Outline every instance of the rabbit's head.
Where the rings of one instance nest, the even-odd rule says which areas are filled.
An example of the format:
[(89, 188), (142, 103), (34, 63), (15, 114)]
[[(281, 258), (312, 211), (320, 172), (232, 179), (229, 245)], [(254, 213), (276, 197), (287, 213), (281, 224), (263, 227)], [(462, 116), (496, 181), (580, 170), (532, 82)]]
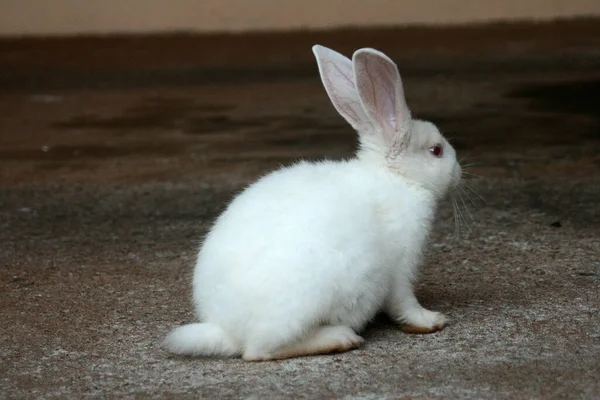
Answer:
[(313, 47), (323, 84), (335, 108), (359, 134), (360, 146), (358, 157), (366, 162), (378, 163), (409, 180), (429, 190), (437, 197), (443, 196), (449, 188), (458, 184), (461, 178), (461, 168), (456, 159), (455, 150), (441, 134), (433, 123), (412, 119), (405, 100), (402, 82), (395, 63), (384, 54), (374, 49), (366, 48), (355, 51), (352, 60), (330, 49), (317, 45)]

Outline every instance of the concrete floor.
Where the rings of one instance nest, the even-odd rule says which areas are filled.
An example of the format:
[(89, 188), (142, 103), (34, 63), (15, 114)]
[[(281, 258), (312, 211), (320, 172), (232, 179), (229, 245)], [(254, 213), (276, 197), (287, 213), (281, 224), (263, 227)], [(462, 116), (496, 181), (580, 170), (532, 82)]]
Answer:
[[(234, 398), (566, 398), (589, 399), (600, 398), (600, 100), (600, 20), (537, 25), (505, 25), (475, 28), (371, 30), (271, 35), (124, 37), (0, 41), (0, 398)], [(158, 345), (172, 327), (192, 320), (189, 279), (197, 244), (213, 219), (235, 192), (262, 173), (299, 158), (350, 157), (355, 145), (354, 134), (335, 113), (321, 86), (309, 46), (319, 43), (346, 51), (368, 45), (384, 50), (399, 63), (410, 105), (417, 116), (434, 120), (473, 166), (468, 169), (482, 177), (477, 183), (479, 194), (464, 212), (467, 223), (457, 237), (449, 201), (440, 211), (417, 292), (424, 305), (452, 316), (453, 324), (436, 335), (405, 335), (384, 318), (379, 318), (364, 332), (365, 346), (350, 353), (257, 364), (238, 360), (186, 359), (168, 356)]]

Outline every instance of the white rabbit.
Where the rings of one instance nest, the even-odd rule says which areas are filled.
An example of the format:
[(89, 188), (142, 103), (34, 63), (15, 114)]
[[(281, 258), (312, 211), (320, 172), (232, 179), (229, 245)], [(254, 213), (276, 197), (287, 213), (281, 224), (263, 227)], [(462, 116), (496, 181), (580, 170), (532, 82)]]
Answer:
[(164, 347), (174, 354), (214, 356), (241, 356), (250, 361), (279, 359), (347, 350), (359, 347), (363, 340), (357, 333), (382, 309), (407, 332), (428, 333), (441, 329), (448, 320), (443, 314), (423, 308), (413, 294), (412, 284), (439, 201), (461, 178), (461, 170), (452, 147), (431, 123), (412, 119), (404, 97), (403, 86), (396, 66), (384, 53), (366, 47), (355, 52), (352, 61), (331, 49), (316, 45), (313, 49), (324, 86), (335, 108), (359, 134), (360, 147), (355, 158), (345, 161), (301, 162), (263, 177), (237, 196), (215, 223), (199, 252), (193, 279), (193, 295), (199, 322), (176, 328), (165, 340)]

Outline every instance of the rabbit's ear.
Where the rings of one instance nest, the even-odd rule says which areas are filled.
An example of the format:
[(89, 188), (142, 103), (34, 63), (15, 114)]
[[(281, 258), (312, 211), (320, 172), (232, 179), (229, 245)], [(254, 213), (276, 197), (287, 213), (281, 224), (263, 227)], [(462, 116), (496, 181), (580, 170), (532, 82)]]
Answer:
[(343, 116), (350, 125), (357, 131), (364, 131), (370, 127), (369, 120), (364, 111), (356, 89), (352, 63), (350, 59), (335, 51), (320, 45), (315, 45), (312, 49), (316, 58), (322, 82), (331, 101), (339, 114)]
[(391, 147), (399, 146), (396, 151), (402, 150), (407, 144), (411, 121), (411, 116), (405, 100), (402, 82), (396, 64), (384, 54), (371, 48), (364, 48), (355, 52), (353, 56), (353, 66), (356, 83), (357, 91), (363, 107), (371, 123), (375, 128), (372, 132), (376, 134), (381, 134), (387, 145)]

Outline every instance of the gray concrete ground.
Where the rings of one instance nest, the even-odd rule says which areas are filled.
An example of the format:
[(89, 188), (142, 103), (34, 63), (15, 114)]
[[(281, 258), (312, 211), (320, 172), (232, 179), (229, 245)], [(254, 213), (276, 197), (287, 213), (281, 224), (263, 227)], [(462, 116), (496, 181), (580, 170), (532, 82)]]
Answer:
[[(511, 25), (473, 28), (376, 30), (241, 36), (0, 40), (0, 398), (381, 398), (561, 398), (594, 399), (600, 397), (600, 113), (600, 23), (594, 20), (537, 25)], [(473, 166), (468, 169), (482, 178), (474, 183), (485, 202), (474, 194), (457, 239), (449, 201), (440, 211), (417, 292), (425, 306), (448, 313), (454, 323), (436, 335), (405, 335), (382, 316), (365, 331), (366, 345), (349, 353), (265, 363), (246, 363), (238, 359), (191, 359), (171, 357), (160, 349), (160, 341), (172, 327), (192, 320), (189, 277), (197, 245), (211, 222), (235, 192), (260, 174), (299, 158), (350, 157), (355, 144), (354, 134), (335, 113), (321, 87), (309, 47), (316, 42), (346, 51), (369, 44), (387, 52), (399, 63), (411, 107), (417, 116), (434, 120)]]

